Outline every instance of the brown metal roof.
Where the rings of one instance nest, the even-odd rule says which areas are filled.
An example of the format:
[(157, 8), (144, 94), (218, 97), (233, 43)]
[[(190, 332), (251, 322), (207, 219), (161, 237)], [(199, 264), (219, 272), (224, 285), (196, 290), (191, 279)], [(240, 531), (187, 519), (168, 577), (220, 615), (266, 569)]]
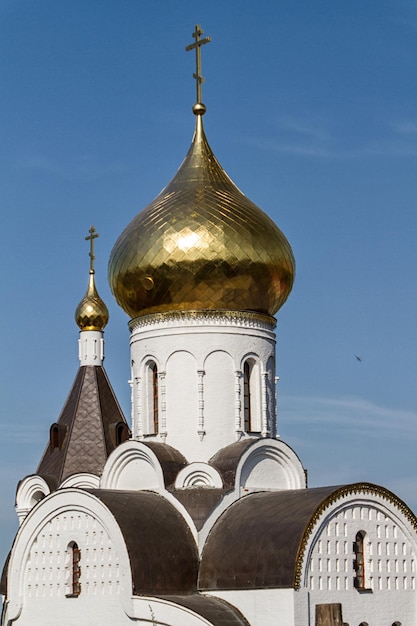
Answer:
[(100, 366), (81, 366), (78, 371), (70, 392), (57, 423), (50, 428), (56, 428), (56, 445), (52, 445), (52, 440), (47, 444), (44, 454), (37, 470), (37, 474), (46, 477), (53, 477), (59, 484), (73, 473), (86, 472), (100, 476), (109, 454), (116, 448), (116, 424), (123, 423), (127, 429), (127, 424), (111, 386), (104, 368)]
[(164, 443), (152, 441), (142, 441), (142, 443), (151, 449), (157, 457), (162, 469), (165, 487), (168, 487), (173, 485), (180, 470), (188, 465), (186, 458), (176, 449)]
[(225, 487), (234, 487), (235, 481), (236, 469), (241, 457), (248, 448), (258, 442), (260, 440), (247, 438), (229, 445), (219, 451), (209, 460), (209, 464), (216, 468), (221, 474)]
[(249, 623), (241, 613), (236, 608), (225, 601), (225, 600), (201, 594), (194, 594), (183, 596), (163, 596), (163, 598), (169, 601), (185, 607), (200, 615), (216, 626), (250, 626)]
[(100, 499), (111, 511), (120, 527), (128, 550), (132, 572), (132, 589), (134, 594), (140, 595), (183, 594), (196, 592), (199, 560), (197, 545), (187, 524), (176, 508), (163, 497), (153, 492), (141, 491), (90, 490), (88, 491)]
[(187, 489), (173, 489), (172, 493), (186, 509), (192, 518), (198, 531), (201, 529), (212, 510), (214, 509), (226, 493), (231, 490), (205, 487), (195, 487)]
[(236, 502), (219, 518), (209, 535), (202, 555), (199, 578), (199, 590), (293, 587), (294, 583), (297, 556), (303, 535), (313, 514), (322, 502), (340, 487), (323, 487), (310, 489), (270, 492), (253, 493)]

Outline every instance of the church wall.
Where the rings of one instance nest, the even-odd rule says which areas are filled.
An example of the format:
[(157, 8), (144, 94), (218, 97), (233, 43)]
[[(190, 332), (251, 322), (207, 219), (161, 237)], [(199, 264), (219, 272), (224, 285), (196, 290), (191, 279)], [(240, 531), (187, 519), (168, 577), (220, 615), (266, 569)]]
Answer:
[[(410, 524), (399, 511), (382, 500), (378, 503), (363, 499), (341, 507), (322, 522), (309, 547), (309, 560), (303, 587), (296, 595), (296, 626), (314, 626), (315, 604), (342, 603), (343, 621), (351, 626), (358, 626), (362, 623), (392, 625), (396, 620), (403, 624), (415, 624), (417, 617), (415, 602), (416, 574), (416, 545), (415, 534)], [(363, 534), (363, 552), (364, 570), (358, 569), (358, 545), (356, 539), (359, 532)], [(364, 575), (362, 588), (358, 582), (359, 572)]]
[(168, 356), (165, 370), (166, 400), (166, 421), (167, 443), (178, 449), (180, 441), (189, 441), (192, 445), (197, 446), (199, 438), (198, 433), (198, 383), (197, 364), (195, 358), (191, 353), (183, 351), (177, 351)]
[[(19, 626), (57, 626), (57, 615), (61, 626), (71, 626), (76, 623), (99, 623), (105, 625), (130, 623), (125, 614), (131, 603), (131, 577), (129, 561), (123, 538), (114, 519), (105, 507), (91, 495), (71, 489), (67, 489), (50, 496), (41, 502), (25, 520), (18, 533), (11, 557), (8, 576), (8, 603), (4, 623), (14, 619)], [(74, 545), (80, 552), (74, 562)], [(74, 567), (77, 571), (74, 578)]]
[(224, 591), (217, 591), (211, 594), (223, 599), (238, 608), (252, 626), (294, 626), (294, 589), (252, 589), (254, 590)]
[[(214, 440), (232, 442), (236, 436), (235, 422), (233, 418), (235, 411), (234, 393), (235, 387), (235, 365), (230, 354), (217, 350), (207, 356), (204, 365), (205, 370), (204, 383), (204, 428), (207, 434), (207, 446), (210, 440), (210, 449), (207, 453), (208, 459), (219, 449)], [(222, 415), (219, 420), (220, 411)]]
[[(251, 393), (257, 404), (253, 410), (254, 436), (266, 436), (275, 433), (275, 338), (272, 318), (243, 313), (193, 313), (181, 315), (149, 316), (131, 321), (132, 405), (133, 437), (139, 439), (151, 437), (164, 442), (180, 450), (189, 461), (207, 461), (220, 449), (239, 439), (244, 432), (244, 388), (243, 371), (245, 360), (250, 360), (253, 373), (251, 380)], [(156, 364), (158, 375), (158, 434), (154, 435), (149, 386), (149, 363)]]

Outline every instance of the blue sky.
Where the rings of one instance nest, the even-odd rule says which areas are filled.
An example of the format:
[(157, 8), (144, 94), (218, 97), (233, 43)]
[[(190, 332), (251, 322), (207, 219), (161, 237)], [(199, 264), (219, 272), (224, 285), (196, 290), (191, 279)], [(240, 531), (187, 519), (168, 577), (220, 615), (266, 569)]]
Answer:
[(213, 40), (203, 51), (205, 127), (211, 147), (234, 182), (279, 224), (293, 246), (298, 271), (293, 292), (278, 316), (279, 431), (283, 439), (293, 446), (308, 469), (311, 486), (367, 480), (389, 487), (417, 511), (417, 278), (417, 3), (413, 0), (258, 0), (190, 2), (119, 0), (0, 0), (0, 177), (2, 297), (0, 328), (0, 558), (6, 556), (15, 528), (14, 497), (17, 480), (35, 471), (48, 437), (49, 426), (57, 419), (78, 367), (77, 348), (78, 330), (72, 317), (88, 280), (88, 248), (84, 239), (92, 223), (101, 235), (96, 245), (97, 286), (111, 313), (106, 333), (106, 368), (127, 417), (129, 413), (129, 338), (126, 315), (115, 304), (107, 284), (107, 258), (118, 235), (135, 214), (153, 199), (176, 171), (189, 146), (193, 132), (194, 54), (184, 52), (197, 22)]

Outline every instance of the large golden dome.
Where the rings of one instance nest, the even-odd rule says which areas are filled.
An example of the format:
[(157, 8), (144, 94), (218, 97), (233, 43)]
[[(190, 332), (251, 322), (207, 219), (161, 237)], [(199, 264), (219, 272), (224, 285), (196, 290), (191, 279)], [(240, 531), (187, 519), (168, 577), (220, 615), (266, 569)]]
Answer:
[(232, 310), (261, 312), (271, 315), (275, 314), (288, 297), (293, 283), (295, 264), (291, 248), (284, 235), (271, 219), (239, 190), (219, 164), (208, 143), (203, 129), (202, 116), (204, 110), (195, 105), (196, 128), (192, 143), (187, 155), (173, 179), (151, 203), (132, 220), (115, 243), (109, 261), (109, 280), (112, 291), (118, 303), (131, 318), (148, 314), (172, 311), (207, 310)]

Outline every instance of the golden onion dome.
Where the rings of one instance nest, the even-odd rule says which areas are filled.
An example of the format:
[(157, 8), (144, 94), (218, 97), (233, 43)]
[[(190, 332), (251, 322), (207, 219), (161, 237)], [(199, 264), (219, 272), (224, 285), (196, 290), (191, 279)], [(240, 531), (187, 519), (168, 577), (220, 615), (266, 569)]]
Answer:
[(98, 293), (95, 285), (94, 274), (95, 274), (94, 270), (90, 269), (90, 274), (88, 287), (85, 295), (78, 305), (75, 312), (75, 320), (77, 324), (82, 331), (102, 331), (108, 322), (109, 318), (108, 309)]
[(202, 117), (206, 107), (195, 105), (196, 128), (190, 149), (175, 176), (156, 198), (129, 223), (114, 245), (109, 262), (109, 280), (111, 289), (118, 303), (131, 318), (149, 314), (173, 311), (206, 310), (228, 310), (253, 311), (274, 315), (287, 299), (293, 284), (295, 269), (295, 262), (290, 245), (281, 231), (267, 215), (244, 195), (230, 179), (215, 157), (207, 141), (203, 128)]
[(99, 235), (96, 231), (95, 227), (91, 226), (89, 230), (89, 235), (84, 239), (90, 242), (90, 251), (89, 253), (90, 261), (89, 282), (86, 294), (78, 305), (75, 314), (75, 320), (77, 324), (82, 331), (102, 331), (108, 322), (109, 318), (108, 310), (105, 304), (98, 294), (95, 284), (94, 275), (95, 275), (94, 264), (95, 257), (94, 252), (94, 241)]

